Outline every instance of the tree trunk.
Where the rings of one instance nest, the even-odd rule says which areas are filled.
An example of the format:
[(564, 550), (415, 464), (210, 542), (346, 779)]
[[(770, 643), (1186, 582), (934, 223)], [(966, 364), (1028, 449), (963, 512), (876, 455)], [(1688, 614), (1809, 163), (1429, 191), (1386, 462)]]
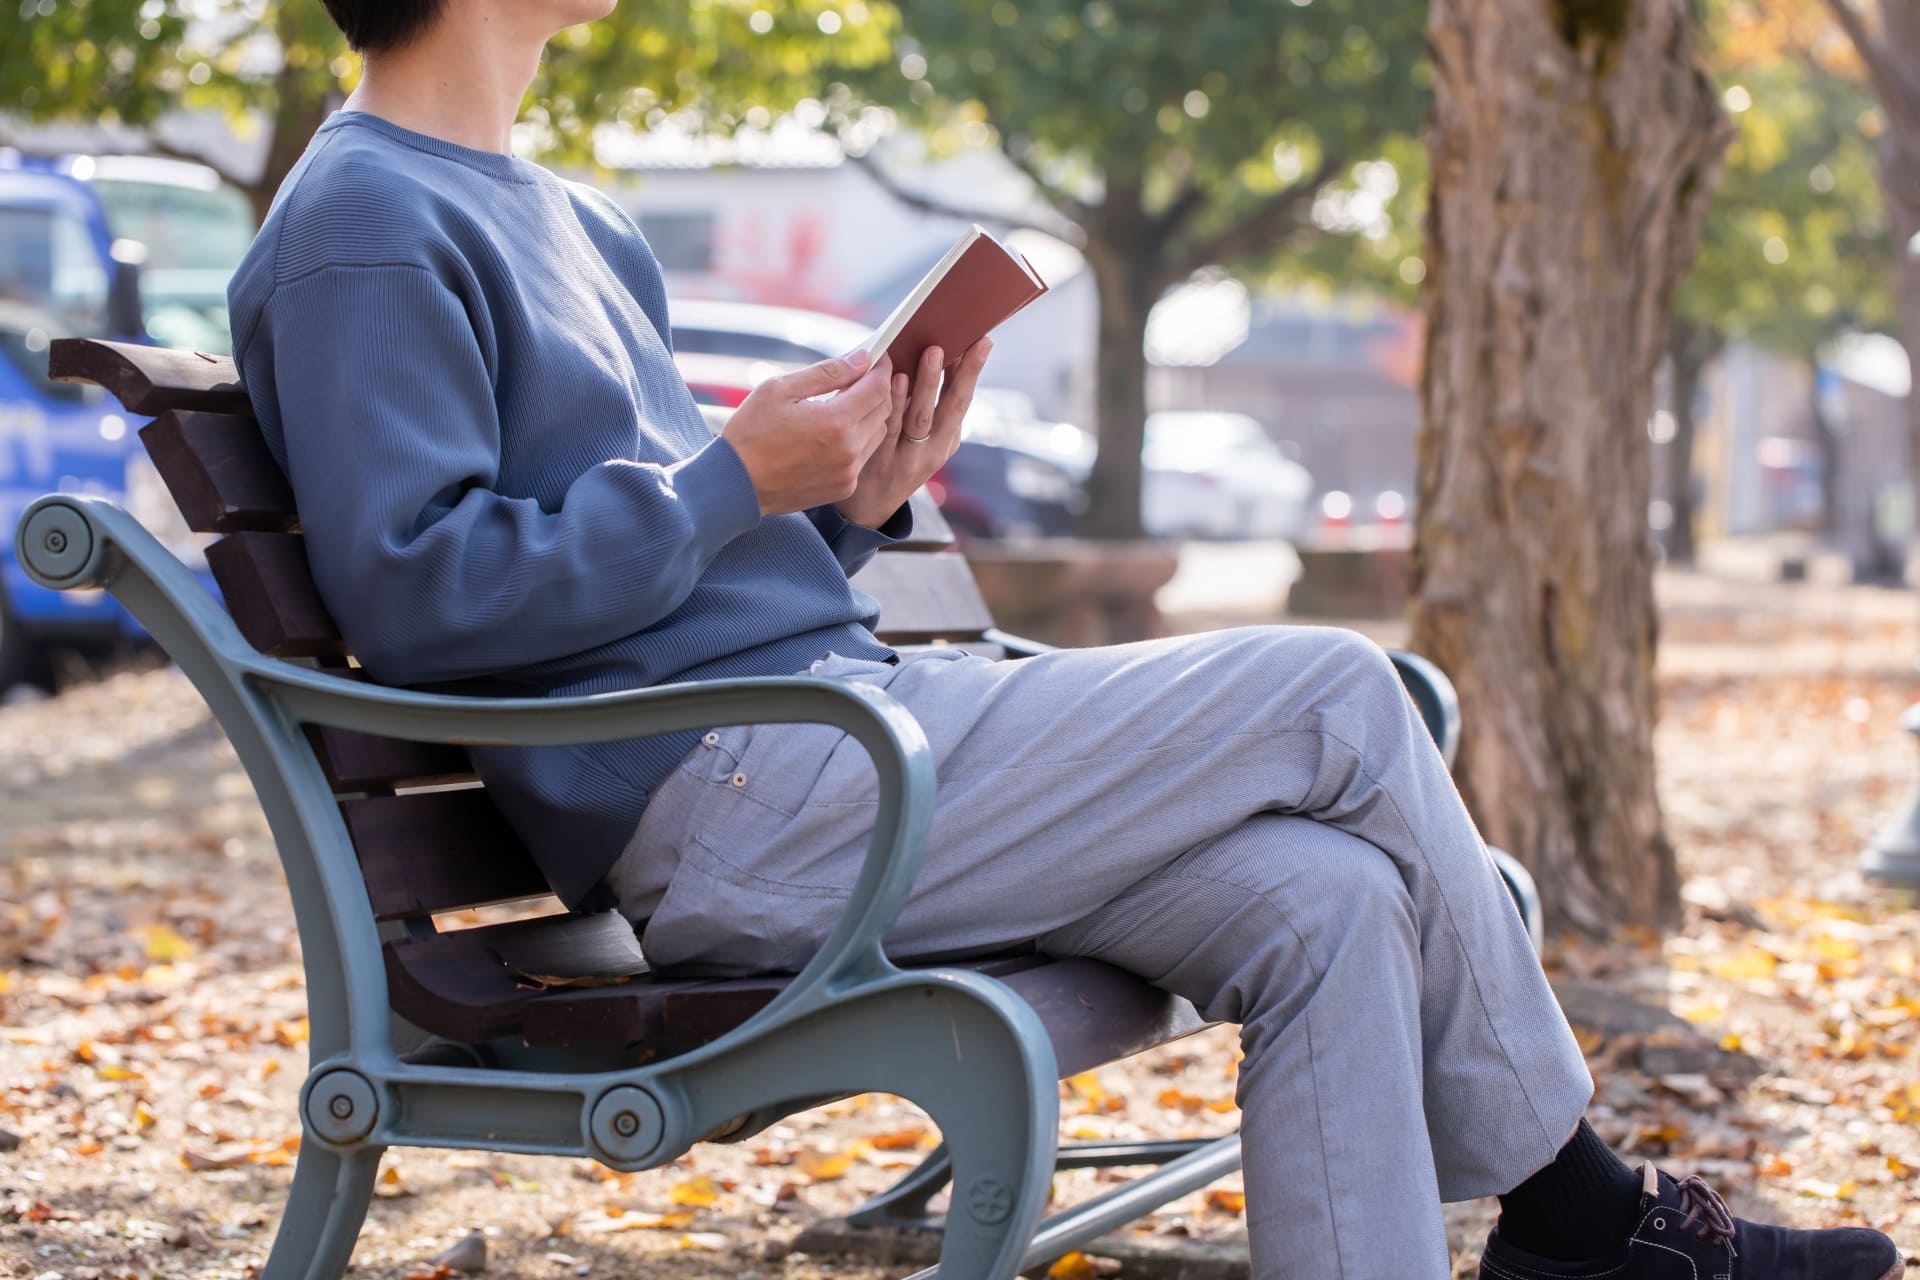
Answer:
[[(1897, 261), (1900, 335), (1909, 360), (1912, 377), (1906, 404), (1908, 420), (1908, 483), (1911, 496), (1909, 507), (1914, 523), (1908, 535), (1909, 559), (1920, 542), (1920, 136), (1913, 138), (1911, 147), (1912, 161), (1904, 183), (1886, 182), (1890, 220), (1894, 229)], [(1894, 198), (1904, 185), (1910, 203)]]
[(1708, 79), (1694, 66), (1688, 0), (1433, 0), (1429, 30), (1436, 71), (1427, 296), (1429, 327), (1420, 445), (1413, 644), (1449, 671), (1460, 691), (1465, 729), (1458, 780), (1489, 841), (1515, 852), (1539, 877), (1553, 919), (1596, 933), (1623, 922), (1659, 926), (1677, 912), (1678, 878), (1656, 798), (1652, 738), (1656, 710), (1648, 420), (1674, 292), (1691, 259), (1728, 129)]
[(1823, 404), (1819, 358), (1810, 353), (1806, 358), (1810, 381), (1808, 406), (1812, 432), (1821, 463), (1819, 523), (1822, 539), (1830, 545), (1839, 544), (1845, 532), (1843, 512), (1841, 508), (1841, 487), (1843, 462), (1842, 441), (1836, 425), (1828, 418)]
[[(331, 76), (320, 73), (304, 62), (287, 57), (276, 74), (267, 148), (260, 176), (242, 188), (252, 203), (257, 224), (263, 223), (280, 186), (331, 109), (338, 90)], [(274, 24), (283, 50), (303, 48), (312, 35), (314, 16), (293, 3), (282, 3)]]
[(1098, 450), (1089, 480), (1089, 509), (1081, 527), (1088, 538), (1120, 540), (1143, 537), (1141, 502), (1147, 367), (1144, 345), (1148, 316), (1161, 291), (1161, 247), (1148, 241), (1137, 188), (1111, 178), (1098, 225), (1088, 227), (1087, 255), (1098, 286), (1099, 306), (1095, 401)]
[(1676, 319), (1673, 324), (1668, 345), (1670, 392), (1675, 431), (1669, 447), (1666, 498), (1671, 516), (1665, 546), (1669, 562), (1690, 566), (1696, 557), (1693, 457), (1697, 433), (1696, 406), (1700, 382), (1706, 366), (1722, 347), (1720, 336), (1704, 325)]
[(1878, 7), (1885, 61), (1870, 67), (1886, 121), (1881, 156), (1881, 176), (1896, 260), (1900, 336), (1914, 376), (1908, 398), (1908, 475), (1915, 526), (1908, 540), (1910, 557), (1920, 544), (1920, 0), (1883, 0)]

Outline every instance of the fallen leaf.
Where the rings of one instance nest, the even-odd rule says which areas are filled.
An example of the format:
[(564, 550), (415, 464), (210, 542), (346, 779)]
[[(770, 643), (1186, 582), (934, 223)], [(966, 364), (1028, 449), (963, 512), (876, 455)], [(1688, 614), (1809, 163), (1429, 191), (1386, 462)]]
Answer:
[(696, 1207), (706, 1207), (716, 1204), (718, 1193), (710, 1177), (698, 1176), (677, 1183), (670, 1189), (669, 1199), (672, 1204)]
[(843, 1178), (853, 1164), (854, 1156), (850, 1151), (831, 1155), (810, 1148), (799, 1151), (797, 1158), (797, 1163), (801, 1171), (809, 1178), (815, 1181), (831, 1181)]
[(463, 1274), (472, 1274), (485, 1270), (487, 1266), (487, 1244), (485, 1236), (479, 1229), (470, 1231), (457, 1242), (431, 1260), (431, 1265)]
[(1246, 1200), (1244, 1192), (1225, 1189), (1213, 1189), (1206, 1192), (1204, 1200), (1207, 1207), (1216, 1212), (1237, 1216), (1244, 1212)]
[(1709, 971), (1716, 977), (1737, 980), (1756, 980), (1773, 977), (1778, 967), (1778, 958), (1770, 952), (1754, 947), (1747, 947), (1731, 955), (1719, 958), (1708, 964)]
[(1857, 1191), (1857, 1183), (1852, 1180), (1836, 1183), (1813, 1179), (1809, 1179), (1796, 1186), (1796, 1192), (1800, 1195), (1815, 1198), (1845, 1201), (1852, 1200)]
[(210, 1250), (213, 1246), (212, 1241), (201, 1227), (193, 1223), (186, 1223), (177, 1228), (166, 1237), (166, 1243), (174, 1248), (202, 1251)]
[(135, 928), (130, 932), (142, 941), (147, 959), (155, 962), (170, 963), (190, 957), (195, 954), (196, 949), (192, 943), (164, 924), (150, 924)]
[(875, 1135), (868, 1140), (873, 1147), (882, 1151), (906, 1151), (918, 1149), (926, 1145), (932, 1145), (927, 1141), (931, 1136), (925, 1128), (911, 1127)]
[(1086, 1255), (1078, 1251), (1072, 1251), (1055, 1260), (1045, 1274), (1047, 1280), (1095, 1280), (1098, 1274), (1091, 1261)]
[(196, 1151), (190, 1148), (183, 1148), (180, 1161), (189, 1171), (198, 1172), (234, 1168), (246, 1162), (252, 1153), (249, 1149), (222, 1149), (209, 1152)]

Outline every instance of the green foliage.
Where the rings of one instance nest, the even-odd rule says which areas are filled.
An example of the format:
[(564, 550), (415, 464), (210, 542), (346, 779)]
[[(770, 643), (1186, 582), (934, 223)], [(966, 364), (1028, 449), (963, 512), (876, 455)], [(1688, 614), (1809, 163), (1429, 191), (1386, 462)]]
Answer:
[[(189, 0), (0, 0), (0, 102), (18, 103), (32, 119), (75, 119), (145, 127), (178, 108), (220, 109), (245, 127), (310, 129), (314, 112), (352, 89), (360, 67), (316, 0), (249, 0), (212, 7)], [(871, 9), (855, 0), (627, 0), (609, 20), (563, 32), (547, 52), (525, 116), (544, 151), (574, 161), (591, 160), (593, 127), (606, 121), (642, 125), (659, 113), (695, 107), (715, 128), (734, 128), (752, 107), (778, 110), (819, 89), (819, 63), (828, 56), (856, 68), (888, 54), (890, 9)], [(274, 190), (283, 174), (270, 159), (269, 172), (250, 185)]]
[(877, 104), (931, 133), (936, 149), (996, 145), (1032, 178), (1057, 215), (1074, 226), (1099, 282), (1101, 314), (1096, 414), (1101, 448), (1090, 477), (1086, 535), (1122, 539), (1140, 536), (1140, 458), (1147, 368), (1140, 340), (1151, 304), (1167, 289), (1208, 266), (1268, 275), (1283, 255), (1332, 233), (1348, 253), (1383, 216), (1351, 217), (1368, 198), (1384, 206), (1400, 190), (1399, 168), (1379, 161), (1383, 151), (1416, 133), (1430, 76), (1425, 60), (1425, 6), (1404, 0), (901, 0), (892, 57), (886, 64), (834, 68), (841, 83), (827, 103), (844, 123)]
[(1290, 242), (1256, 262), (1252, 273), (1271, 285), (1328, 294), (1357, 293), (1386, 298), (1409, 307), (1416, 305), (1427, 273), (1423, 243), (1423, 223), (1429, 200), (1429, 168), (1426, 142), (1417, 133), (1390, 135), (1380, 146), (1374, 171), (1363, 170), (1332, 191), (1320, 215), (1319, 233)]
[(1894, 305), (1885, 251), (1886, 229), (1872, 145), (1857, 124), (1874, 102), (1865, 86), (1788, 56), (1735, 68), (1720, 76), (1731, 107), (1739, 130), (1705, 226), (1698, 260), (1678, 299), (1680, 316), (1723, 336), (1748, 338), (1794, 355), (1812, 358), (1823, 343), (1847, 329), (1880, 329), (1891, 324)]
[[(280, 5), (259, 0), (222, 11), (214, 18), (189, 20), (191, 6), (168, 0), (24, 0), (0, 6), (0, 46), (9, 52), (0, 61), (0, 102), (17, 103), (32, 119), (71, 119), (149, 127), (166, 113), (184, 108), (217, 109), (236, 116), (250, 108), (272, 117), (287, 94), (320, 99), (355, 73), (356, 65), (316, 0)], [(272, 51), (278, 46), (289, 50), (284, 67)]]
[(644, 129), (676, 111), (706, 129), (728, 133), (748, 123), (762, 125), (800, 100), (821, 93), (826, 62), (857, 70), (887, 60), (896, 19), (892, 8), (842, 0), (625, 0), (608, 19), (563, 31), (550, 46), (521, 119), (543, 133), (544, 152), (574, 162), (591, 162), (593, 129), (608, 124)]
[(1116, 232), (1133, 216), (1185, 210), (1164, 250), (1172, 263), (1224, 238), (1236, 267), (1261, 257), (1270, 244), (1308, 223), (1306, 201), (1291, 221), (1258, 228), (1270, 236), (1234, 236), (1249, 219), (1270, 214), (1272, 196), (1313, 180), (1324, 160), (1343, 178), (1352, 164), (1378, 154), (1387, 139), (1416, 132), (1429, 76), (1423, 60), (1425, 6), (1409, 3), (1370, 4), (1352, 0), (1018, 0), (946, 0), (902, 4), (893, 57), (884, 66), (835, 68), (848, 89), (847, 103), (881, 103), (931, 131), (938, 147), (995, 143), (1046, 182), (1064, 212), (1099, 210)]

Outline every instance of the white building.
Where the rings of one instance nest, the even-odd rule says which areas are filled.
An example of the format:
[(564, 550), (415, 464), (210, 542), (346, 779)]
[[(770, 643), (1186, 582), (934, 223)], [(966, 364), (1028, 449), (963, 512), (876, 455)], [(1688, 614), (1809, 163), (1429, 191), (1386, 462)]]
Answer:
[[(601, 158), (613, 171), (594, 178), (634, 216), (666, 269), (670, 296), (731, 299), (813, 308), (876, 324), (903, 297), (967, 227), (966, 220), (911, 209), (850, 160), (833, 138), (792, 119), (763, 130), (745, 130), (733, 138), (703, 138), (663, 128), (603, 145)], [(1061, 240), (1037, 231), (990, 227), (1031, 260), (1052, 291), (997, 331), (988, 381), (1027, 393), (1046, 418), (1090, 423), (1098, 299), (1080, 253)], [(943, 205), (1011, 219), (1044, 219), (1026, 179), (996, 152), (974, 151), (927, 163), (914, 139), (894, 138), (874, 156), (905, 187)]]

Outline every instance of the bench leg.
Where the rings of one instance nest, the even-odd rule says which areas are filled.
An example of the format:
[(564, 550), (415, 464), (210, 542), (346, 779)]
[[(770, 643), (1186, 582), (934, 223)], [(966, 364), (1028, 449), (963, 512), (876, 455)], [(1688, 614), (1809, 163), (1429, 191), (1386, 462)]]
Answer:
[[(951, 1181), (952, 1161), (944, 1142), (890, 1188), (873, 1197), (846, 1216), (845, 1223), (854, 1228), (907, 1228), (937, 1231), (944, 1229), (944, 1220), (929, 1213), (929, 1204)], [(1102, 1169), (1166, 1164), (1210, 1145), (1210, 1139), (1177, 1139), (1171, 1140), (1128, 1142), (1081, 1142), (1060, 1144), (1054, 1166), (1057, 1171), (1088, 1168)]]
[(338, 1280), (345, 1272), (373, 1194), (382, 1148), (366, 1148), (344, 1156), (325, 1150), (310, 1140), (304, 1144), (298, 1157), (293, 1182), (262, 1280)]
[(968, 982), (907, 980), (819, 1011), (722, 1060), (706, 1062), (687, 1084), (699, 1111), (695, 1129), (716, 1127), (727, 1119), (776, 1103), (855, 1090), (896, 1092), (924, 1108), (942, 1131), (953, 1163), (955, 1190), (940, 1257), (946, 1275), (974, 1280), (1013, 1280), (1050, 1186), (1058, 1103), (1052, 1053), (1037, 1019), (1017, 997)]

